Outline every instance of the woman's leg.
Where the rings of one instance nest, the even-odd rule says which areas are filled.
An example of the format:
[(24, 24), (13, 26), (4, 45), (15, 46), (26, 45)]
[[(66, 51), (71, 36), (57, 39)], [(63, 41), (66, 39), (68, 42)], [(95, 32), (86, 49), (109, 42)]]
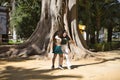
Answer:
[(52, 60), (52, 69), (54, 69), (55, 60), (57, 55), (58, 54), (54, 54)]
[(59, 54), (59, 64), (58, 68), (59, 68), (63, 70), (65, 68), (62, 67), (63, 63), (63, 54)]
[(62, 67), (63, 61), (63, 54), (59, 54), (59, 65), (61, 65)]
[(64, 53), (66, 60), (66, 64), (68, 69), (71, 69), (71, 65), (70, 61), (69, 56), (70, 51), (67, 45), (64, 47)]
[(66, 64), (68, 69), (71, 69), (71, 65), (68, 54), (64, 54), (66, 59)]

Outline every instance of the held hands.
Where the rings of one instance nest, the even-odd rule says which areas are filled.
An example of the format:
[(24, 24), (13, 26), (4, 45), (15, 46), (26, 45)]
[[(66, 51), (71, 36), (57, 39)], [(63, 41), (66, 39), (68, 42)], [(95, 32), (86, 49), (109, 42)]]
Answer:
[(71, 44), (75, 44), (75, 43), (73, 40), (69, 40), (70, 45)]

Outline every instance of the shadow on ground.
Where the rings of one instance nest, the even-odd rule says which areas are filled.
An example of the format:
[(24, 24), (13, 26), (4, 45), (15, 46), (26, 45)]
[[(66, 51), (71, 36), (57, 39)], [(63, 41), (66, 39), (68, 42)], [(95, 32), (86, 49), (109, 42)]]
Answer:
[(25, 61), (32, 60), (34, 59), (26, 58), (0, 58), (0, 65), (6, 64), (8, 62), (24, 62)]
[(82, 77), (83, 76), (79, 76), (65, 75), (61, 75), (63, 74), (57, 75), (55, 76), (51, 74), (46, 74), (51, 72), (54, 71), (54, 70), (49, 69), (43, 70), (29, 69), (20, 68), (9, 66), (8, 66), (5, 68), (6, 69), (1, 72), (0, 73), (0, 80), (54, 80), (62, 78), (62, 79), (65, 78), (65, 79), (70, 78), (72, 79), (73, 78), (81, 79)]
[(120, 60), (120, 57), (114, 57), (116, 58), (107, 59), (103, 59), (102, 61), (91, 63), (79, 65), (72, 65), (72, 69), (84, 66), (93, 65), (104, 63), (110, 61)]

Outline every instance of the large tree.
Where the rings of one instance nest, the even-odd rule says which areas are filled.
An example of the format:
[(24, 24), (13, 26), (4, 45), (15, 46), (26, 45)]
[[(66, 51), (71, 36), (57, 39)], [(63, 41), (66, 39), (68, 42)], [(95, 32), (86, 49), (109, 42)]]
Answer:
[[(78, 28), (77, 23), (77, 1), (79, 0), (42, 0), (42, 4), (41, 15), (40, 19), (35, 30), (29, 39), (24, 43), (19, 45), (11, 46), (7, 46), (6, 50), (4, 50), (1, 51), (1, 54), (3, 51), (4, 55), (7, 50), (6, 55), (11, 56), (19, 56), (33, 54), (41, 54), (46, 55), (52, 51), (52, 42), (53, 42), (52, 38), (54, 34), (57, 30), (61, 30), (65, 29), (69, 32), (68, 33), (73, 41), (70, 45), (71, 52), (78, 55), (76, 56), (79, 57), (85, 57), (86, 55), (91, 53), (88, 49), (86, 44)], [(5, 46), (1, 46), (0, 49), (1, 47), (0, 51), (2, 48), (5, 48)]]

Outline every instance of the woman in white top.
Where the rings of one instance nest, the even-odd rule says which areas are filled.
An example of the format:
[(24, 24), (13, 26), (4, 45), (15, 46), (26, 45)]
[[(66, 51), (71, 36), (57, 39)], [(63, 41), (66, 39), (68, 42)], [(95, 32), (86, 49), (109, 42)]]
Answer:
[(55, 32), (55, 33), (53, 37), (53, 51), (54, 55), (52, 59), (52, 69), (56, 68), (55, 67), (54, 63), (55, 65), (55, 60), (58, 54), (59, 54), (59, 64), (58, 68), (63, 69), (62, 67), (63, 61), (63, 53), (61, 47), (61, 43), (62, 39), (60, 37), (61, 33), (60, 35), (60, 31), (59, 31)]

